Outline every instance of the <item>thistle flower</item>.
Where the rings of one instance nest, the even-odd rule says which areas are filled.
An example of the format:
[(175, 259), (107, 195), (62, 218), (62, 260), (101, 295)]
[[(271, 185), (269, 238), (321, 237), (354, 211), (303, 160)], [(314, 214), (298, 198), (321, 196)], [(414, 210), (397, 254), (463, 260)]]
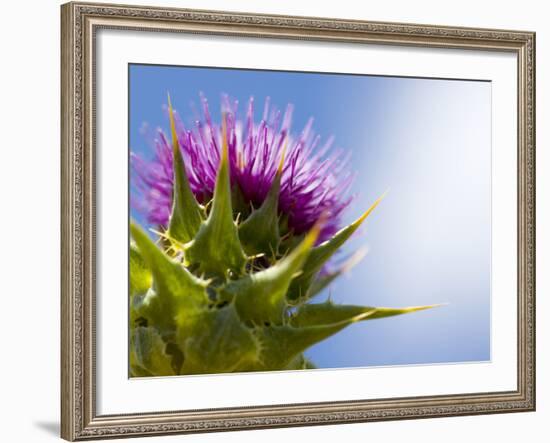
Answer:
[[(278, 204), (279, 211), (289, 230), (298, 235), (309, 231), (324, 212), (327, 216), (327, 222), (323, 227), (317, 241), (321, 242), (331, 237), (339, 228), (341, 214), (353, 198), (347, 194), (354, 178), (348, 168), (350, 157), (339, 150), (331, 150), (333, 137), (321, 144), (321, 137), (313, 132), (313, 118), (309, 120), (299, 135), (291, 133), (293, 107), (290, 103), (283, 114), (270, 104), (269, 97), (265, 102), (260, 123), (254, 121), (254, 98), (249, 99), (245, 119), (239, 119), (237, 101), (232, 102), (225, 94), (222, 98), (222, 113), (226, 115), (230, 173), (235, 210), (245, 216), (250, 213), (250, 206), (257, 209), (263, 203), (274, 180), (278, 164), (286, 147), (286, 158), (283, 166)], [(186, 171), (192, 191), (199, 202), (203, 204), (212, 198), (219, 164), (222, 135), (220, 126), (213, 122), (206, 97), (200, 95), (204, 119), (196, 121), (193, 128), (186, 128), (175, 112), (177, 138), (185, 161)], [(136, 193), (131, 197), (135, 207), (146, 215), (148, 223), (167, 227), (172, 201), (173, 176), (172, 145), (161, 129), (154, 140), (155, 157), (149, 162), (136, 155), (131, 155)]]
[[(157, 245), (136, 223), (131, 223), (130, 269), (130, 376), (154, 376), (314, 368), (303, 354), (306, 349), (354, 323), (418, 311), (431, 307), (384, 308), (335, 304), (331, 302), (311, 303), (312, 299), (351, 263), (333, 272), (322, 272), (326, 263), (351, 236), (378, 205), (380, 198), (357, 220), (334, 233), (339, 215), (345, 206), (337, 197), (348, 185), (338, 183), (335, 170), (343, 167), (336, 156), (323, 161), (313, 152), (317, 142), (311, 139), (310, 123), (299, 138), (289, 136), (290, 111), (286, 112), (280, 129), (277, 112), (271, 118), (268, 103), (261, 124), (253, 125), (251, 101), (245, 128), (235, 117), (236, 109), (224, 99), (221, 129), (213, 123), (203, 99), (206, 124), (198, 124), (194, 132), (185, 130), (181, 122), (177, 123), (169, 100), (171, 144), (161, 134), (157, 149), (157, 160), (149, 165), (135, 158), (141, 188), (146, 194), (150, 220), (163, 226), (158, 234), (165, 239)], [(329, 236), (319, 244), (321, 235)]]

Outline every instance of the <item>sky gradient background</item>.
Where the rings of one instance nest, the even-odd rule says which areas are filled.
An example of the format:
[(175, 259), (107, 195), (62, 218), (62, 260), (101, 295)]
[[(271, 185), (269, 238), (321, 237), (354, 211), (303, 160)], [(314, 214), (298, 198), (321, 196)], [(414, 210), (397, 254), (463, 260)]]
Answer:
[[(349, 252), (366, 245), (369, 254), (349, 274), (337, 280), (317, 301), (323, 301), (329, 293), (335, 302), (392, 307), (445, 303), (444, 307), (407, 315), (355, 324), (310, 349), (306, 354), (321, 368), (487, 361), (490, 357), (491, 171), (491, 82), (245, 70), (136, 65), (129, 65), (129, 126), (130, 149), (146, 158), (152, 158), (153, 150), (141, 130), (143, 122), (153, 129), (160, 127), (167, 131), (168, 120), (163, 108), (169, 90), (175, 108), (186, 124), (194, 121), (193, 102), (197, 108), (199, 90), (207, 96), (214, 119), (220, 121), (219, 103), (221, 94), (226, 93), (239, 100), (242, 117), (249, 97), (254, 96), (258, 123), (266, 96), (281, 110), (289, 103), (295, 104), (292, 133), (299, 133), (311, 115), (315, 118), (313, 129), (325, 140), (332, 134), (336, 139), (334, 147), (352, 151), (352, 168), (359, 173), (351, 191), (358, 195), (344, 215), (344, 223), (349, 223), (367, 209), (378, 196), (389, 190), (385, 199), (367, 220), (360, 234), (354, 237), (344, 249)], [(131, 216), (143, 224), (143, 217), (132, 210)]]

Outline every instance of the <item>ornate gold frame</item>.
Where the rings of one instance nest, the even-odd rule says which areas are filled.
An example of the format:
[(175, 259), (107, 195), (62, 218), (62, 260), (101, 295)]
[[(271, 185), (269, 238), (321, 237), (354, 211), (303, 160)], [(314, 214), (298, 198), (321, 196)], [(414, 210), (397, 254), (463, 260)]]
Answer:
[[(99, 4), (69, 3), (61, 7), (62, 38), (61, 43), (62, 106), (61, 117), (62, 163), (61, 262), (62, 266), (61, 339), (61, 436), (68, 440), (248, 429), (480, 414), (535, 410), (535, 34), (531, 32), (509, 31), (312, 18)], [(313, 40), (507, 51), (516, 53), (518, 61), (518, 379), (516, 391), (442, 396), (270, 406), (99, 416), (95, 413), (95, 379), (94, 356), (95, 239), (94, 92), (94, 35), (99, 28), (198, 33)]]

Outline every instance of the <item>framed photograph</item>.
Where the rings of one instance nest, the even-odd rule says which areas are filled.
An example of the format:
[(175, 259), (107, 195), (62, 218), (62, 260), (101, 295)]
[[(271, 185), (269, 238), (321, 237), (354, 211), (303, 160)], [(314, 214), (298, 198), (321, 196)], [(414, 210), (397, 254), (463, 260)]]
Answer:
[(527, 411), (535, 410), (535, 34), (528, 32), (83, 3), (62, 5), (62, 393), (62, 438), (73, 440)]

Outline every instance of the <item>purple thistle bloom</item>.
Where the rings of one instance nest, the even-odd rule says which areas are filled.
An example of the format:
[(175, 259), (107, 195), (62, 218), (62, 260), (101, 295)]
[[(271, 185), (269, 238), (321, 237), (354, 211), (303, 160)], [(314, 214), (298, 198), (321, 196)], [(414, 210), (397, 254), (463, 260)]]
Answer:
[[(320, 137), (312, 131), (313, 118), (309, 120), (299, 136), (293, 135), (290, 131), (293, 107), (290, 103), (283, 114), (271, 105), (268, 97), (265, 102), (262, 119), (259, 123), (254, 123), (254, 98), (249, 100), (245, 119), (239, 119), (237, 113), (237, 101), (231, 102), (228, 96), (223, 95), (221, 111), (226, 114), (231, 183), (238, 186), (245, 203), (258, 208), (266, 197), (274, 178), (284, 147), (286, 151), (279, 198), (279, 212), (288, 219), (288, 227), (296, 234), (306, 233), (325, 212), (328, 217), (318, 241), (324, 241), (339, 229), (341, 214), (353, 198), (347, 195), (354, 177), (347, 168), (350, 156), (338, 151), (329, 152), (333, 142), (332, 137), (320, 146)], [(172, 144), (161, 129), (154, 140), (155, 156), (150, 162), (131, 152), (131, 162), (134, 172), (133, 177), (132, 204), (139, 211), (145, 214), (149, 223), (156, 225), (167, 226), (171, 208), (173, 180)], [(206, 99), (200, 94), (204, 118), (196, 121), (194, 127), (188, 129), (176, 113), (177, 134), (191, 188), (199, 202), (206, 203), (212, 198), (220, 156), (222, 135), (221, 125), (213, 122)]]

